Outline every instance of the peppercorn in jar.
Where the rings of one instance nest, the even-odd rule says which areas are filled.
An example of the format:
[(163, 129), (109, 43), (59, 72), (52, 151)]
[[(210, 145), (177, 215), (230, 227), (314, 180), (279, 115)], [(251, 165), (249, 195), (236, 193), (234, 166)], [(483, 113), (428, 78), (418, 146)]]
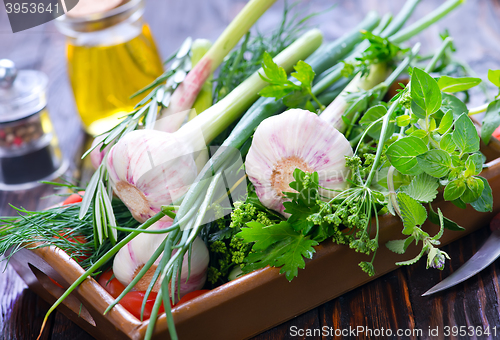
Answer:
[(46, 107), (46, 94), (47, 78), (44, 73), (32, 70), (17, 71), (13, 62), (3, 58), (0, 62), (0, 190), (22, 190), (31, 188), (38, 185), (40, 181), (53, 179), (61, 175), (67, 169), (67, 163), (63, 159), (57, 141)]

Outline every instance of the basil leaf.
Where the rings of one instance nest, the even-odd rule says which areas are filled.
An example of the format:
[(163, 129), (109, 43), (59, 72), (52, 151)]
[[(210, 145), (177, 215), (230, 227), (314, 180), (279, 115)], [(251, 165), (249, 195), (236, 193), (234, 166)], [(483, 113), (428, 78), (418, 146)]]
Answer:
[(496, 86), (500, 88), (500, 70), (489, 70), (488, 73), (488, 79)]
[(471, 177), (466, 180), (467, 188), (464, 192), (461, 198), (464, 203), (471, 203), (475, 201), (480, 197), (482, 193), (484, 188), (484, 184), (482, 180), (478, 178), (474, 177)]
[(479, 150), (479, 145), (480, 141), (475, 127), (473, 123), (467, 114), (463, 114), (455, 121), (455, 128), (452, 134), (453, 140), (458, 147), (462, 153), (468, 153), (475, 152)]
[[(362, 126), (368, 126), (382, 117), (387, 113), (387, 109), (382, 105), (377, 105), (370, 108), (363, 116), (358, 123)], [(373, 125), (370, 129), (367, 134), (372, 138), (377, 140), (380, 138), (380, 134), (382, 126), (382, 119), (377, 123)], [(387, 136), (392, 136), (394, 129), (394, 124), (389, 124), (388, 129)]]
[(461, 199), (458, 199), (450, 201), (456, 206), (461, 209), (466, 209), (467, 206), (466, 205)]
[(390, 162), (397, 170), (403, 174), (412, 175), (417, 175), (422, 172), (418, 165), (417, 155), (418, 156), (424, 153), (428, 150), (427, 146), (420, 138), (409, 136), (401, 139), (395, 142), (387, 149), (386, 154)]
[(439, 144), (441, 149), (450, 153), (454, 151), (455, 151), (456, 147), (455, 142), (454, 144), (453, 138), (451, 133), (446, 133), (448, 134), (443, 135), (441, 139)]
[(421, 169), (426, 173), (434, 177), (439, 178), (446, 176), (449, 173), (451, 165), (451, 159), (450, 154), (442, 150), (438, 150), (434, 149), (428, 151), (422, 155), (418, 156), (418, 162)]
[(441, 91), (449, 93), (465, 91), (478, 85), (482, 82), (480, 78), (467, 77), (463, 77), (455, 78), (447, 76), (441, 76), (437, 82), (439, 87)]
[(369, 125), (376, 121), (382, 117), (387, 113), (387, 109), (382, 105), (378, 105), (371, 107), (363, 116), (360, 120), (359, 123), (361, 125)]
[(492, 191), (490, 186), (488, 182), (485, 178), (478, 176), (476, 177), (483, 181), (484, 187), (483, 191), (480, 197), (475, 201), (469, 204), (477, 211), (482, 212), (490, 212), (492, 211), (493, 203)]
[(488, 144), (493, 133), (500, 124), (500, 99), (490, 103), (483, 118), (481, 132), (481, 138), (485, 144)]
[(441, 95), (443, 99), (442, 101), (442, 105), (441, 110), (446, 113), (451, 110), (451, 111), (453, 115), (454, 119), (456, 119), (462, 115), (463, 113), (467, 113), (468, 115), (468, 109), (466, 105), (459, 99), (453, 95), (445, 93)]
[(406, 235), (411, 235), (415, 227), (423, 224), (427, 218), (427, 213), (424, 207), (417, 201), (406, 194), (401, 192), (397, 194), (397, 200), (400, 207), (404, 228), (402, 233)]
[(482, 155), (478, 153), (470, 154), (466, 162), (466, 175), (477, 175), (482, 171), (483, 165), (483, 159)]
[(420, 139), (426, 144), (430, 143), (429, 142), (429, 137), (426, 131), (418, 129), (414, 131), (409, 135)]
[(397, 117), (396, 118), (396, 122), (399, 127), (402, 127), (406, 126), (410, 124), (410, 116), (408, 115), (402, 115)]
[(418, 118), (425, 118), (434, 113), (441, 107), (442, 97), (440, 89), (437, 82), (429, 75), (424, 71), (415, 67), (412, 72), (411, 83), (411, 95), (412, 99), (411, 104), (411, 110)]
[(466, 186), (466, 185), (463, 180), (457, 179), (456, 179), (447, 184), (444, 191), (444, 199), (448, 201), (452, 201), (458, 199), (465, 192)]
[(439, 133), (442, 134), (446, 133), (449, 130), (453, 123), (453, 114), (451, 110), (445, 113), (440, 122), (438, 130)]
[(414, 177), (409, 185), (399, 187), (399, 191), (405, 193), (419, 202), (423, 202), (427, 203), (433, 201), (436, 197), (438, 193), (438, 189), (439, 185), (437, 179), (424, 173)]

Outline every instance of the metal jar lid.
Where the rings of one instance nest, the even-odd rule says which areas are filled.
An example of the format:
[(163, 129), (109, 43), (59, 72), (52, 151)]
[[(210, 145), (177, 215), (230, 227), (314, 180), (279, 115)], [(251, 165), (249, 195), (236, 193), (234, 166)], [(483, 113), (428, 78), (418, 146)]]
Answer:
[(7, 59), (0, 59), (0, 123), (4, 123), (11, 122), (25, 118), (38, 112), (46, 106), (46, 89), (48, 80), (46, 75), (40, 71), (30, 70), (17, 71), (13, 62)]

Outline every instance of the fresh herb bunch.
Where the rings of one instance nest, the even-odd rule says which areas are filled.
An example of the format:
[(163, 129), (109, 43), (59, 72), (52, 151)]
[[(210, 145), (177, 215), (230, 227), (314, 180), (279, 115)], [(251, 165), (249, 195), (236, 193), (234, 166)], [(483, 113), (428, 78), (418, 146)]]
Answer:
[[(450, 93), (471, 89), (482, 81), (475, 78), (441, 76), (436, 80), (425, 71), (418, 68), (409, 69), (410, 83), (389, 103), (380, 103), (381, 96), (367, 96), (367, 91), (361, 95), (373, 100), (364, 100), (364, 104), (370, 107), (355, 124), (359, 124), (360, 135), (356, 137), (357, 145), (355, 155), (346, 159), (350, 174), (348, 180), (350, 187), (338, 193), (334, 198), (327, 201), (318, 196), (317, 173), (307, 174), (296, 168), (293, 181), (290, 186), (296, 193), (284, 193), (291, 201), (285, 203), (285, 213), (291, 214), (287, 220), (269, 226), (256, 222), (249, 222), (238, 235), (253, 247), (245, 260), (244, 273), (269, 265), (282, 268), (280, 272), (285, 274), (290, 281), (304, 265), (304, 258), (311, 258), (316, 244), (330, 237), (338, 244), (347, 244), (356, 251), (373, 255), (372, 260), (359, 263), (361, 268), (370, 275), (375, 274), (373, 263), (377, 249), (379, 232), (378, 215), (388, 211), (400, 217), (403, 223), (402, 234), (408, 236), (402, 240), (389, 241), (386, 245), (392, 251), (403, 254), (411, 243), (422, 243), (422, 250), (416, 258), (396, 264), (411, 265), (427, 254), (427, 266), (442, 269), (448, 255), (437, 248), (445, 228), (456, 230), (463, 229), (431, 207), (431, 203), (437, 196), (439, 188), (443, 190), (443, 198), (462, 208), (469, 204), (478, 211), (484, 212), (492, 210), (492, 194), (488, 182), (479, 175), (483, 168), (485, 159), (479, 151), (479, 138), (464, 103)], [(421, 227), (428, 218), (433, 223), (441, 225), (438, 234), (431, 236)], [(426, 69), (431, 70), (452, 41), (447, 38)], [(490, 70), (490, 80), (495, 84), (497, 74)], [(422, 204), (429, 204), (428, 212)], [(496, 101), (489, 104), (496, 107)]]
[[(113, 246), (109, 240), (99, 243), (95, 239), (93, 218), (94, 213), (91, 207), (82, 220), (78, 218), (80, 203), (51, 208), (43, 211), (30, 211), (20, 208), (15, 208), (20, 216), (4, 217), (0, 218), (0, 256), (6, 255), (5, 260), (9, 261), (10, 257), (23, 248), (34, 249), (51, 246), (56, 246), (68, 254), (84, 268), (88, 268)], [(132, 216), (126, 206), (120, 200), (112, 200), (113, 208), (117, 222), (120, 226), (128, 228), (136, 228), (139, 224)], [(117, 232), (119, 241), (124, 237), (124, 232)]]
[(283, 220), (282, 216), (264, 207), (257, 198), (253, 185), (249, 184), (247, 189), (248, 195), (244, 202), (238, 201), (233, 203), (234, 209), (231, 214), (224, 216), (213, 222), (206, 225), (200, 235), (206, 242), (210, 251), (210, 261), (208, 271), (208, 280), (211, 286), (217, 286), (228, 281), (231, 273), (236, 267), (241, 268), (245, 258), (251, 250), (251, 244), (247, 244), (237, 235), (248, 222), (258, 222), (268, 226)]

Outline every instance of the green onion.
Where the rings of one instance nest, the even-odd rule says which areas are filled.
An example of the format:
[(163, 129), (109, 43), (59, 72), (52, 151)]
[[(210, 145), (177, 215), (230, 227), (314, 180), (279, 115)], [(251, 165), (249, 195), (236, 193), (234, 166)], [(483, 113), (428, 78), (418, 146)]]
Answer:
[(276, 0), (250, 0), (227, 27), (209, 50), (197, 64), (189, 73), (172, 95), (168, 107), (162, 111), (162, 117), (170, 116), (169, 118), (159, 121), (155, 128), (162, 131), (169, 132), (176, 131), (181, 125), (196, 99), (199, 92), (208, 78), (219, 66), (227, 54), (231, 51), (250, 28), (261, 16)]

